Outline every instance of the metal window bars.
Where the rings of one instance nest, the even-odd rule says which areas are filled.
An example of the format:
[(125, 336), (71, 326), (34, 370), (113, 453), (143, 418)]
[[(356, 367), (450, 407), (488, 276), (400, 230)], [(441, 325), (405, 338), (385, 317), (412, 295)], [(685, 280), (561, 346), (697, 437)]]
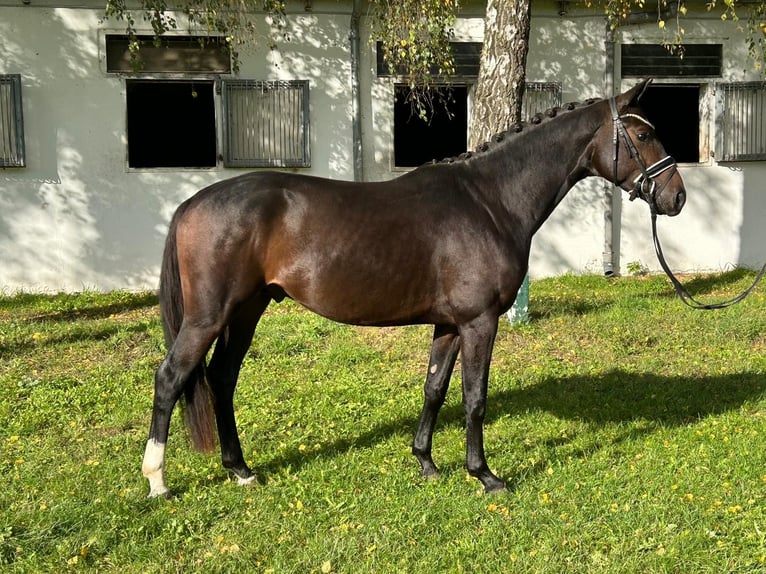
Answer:
[(0, 168), (11, 167), (22, 167), (26, 166), (21, 91), (21, 76), (17, 74), (2, 74), (0, 78)]
[(549, 109), (556, 107), (561, 106), (561, 84), (554, 82), (526, 82), (522, 104), (522, 119), (526, 121), (530, 120), (536, 113), (541, 113)]
[(246, 80), (224, 80), (222, 85), (224, 108), (224, 165), (231, 167), (310, 167), (308, 80), (274, 81)]
[(759, 161), (766, 160), (766, 86), (762, 81), (748, 82), (722, 83), (717, 86), (718, 92), (717, 127), (716, 139), (718, 144), (716, 154), (718, 161), (722, 162), (733, 161)]

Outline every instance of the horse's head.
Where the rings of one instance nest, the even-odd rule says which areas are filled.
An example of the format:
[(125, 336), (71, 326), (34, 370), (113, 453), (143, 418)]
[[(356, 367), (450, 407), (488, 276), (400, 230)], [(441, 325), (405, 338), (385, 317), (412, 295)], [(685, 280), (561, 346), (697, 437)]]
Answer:
[(646, 80), (624, 93), (609, 99), (608, 114), (608, 129), (600, 128), (593, 140), (596, 149), (591, 157), (594, 174), (604, 177), (630, 193), (630, 200), (639, 197), (646, 201), (657, 214), (677, 215), (685, 204), (686, 192), (675, 162), (665, 151), (663, 146), (656, 136), (654, 126), (647, 120), (638, 103), (641, 96), (651, 80)]

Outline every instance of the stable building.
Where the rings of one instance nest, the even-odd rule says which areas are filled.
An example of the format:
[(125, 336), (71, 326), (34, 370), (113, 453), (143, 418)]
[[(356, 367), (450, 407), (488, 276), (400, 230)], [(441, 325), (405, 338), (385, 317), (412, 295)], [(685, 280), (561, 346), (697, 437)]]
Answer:
[[(465, 152), (484, 26), (482, 2), (466, 2), (455, 27), (456, 74), (441, 89), (449, 92), (449, 113), (439, 108), (429, 124), (412, 116), (402, 79), (386, 67), (370, 28), (367, 3), (320, 0), (287, 3), (286, 37), (278, 37), (276, 51), (266, 46), (242, 51), (237, 74), (227, 51), (180, 26), (160, 48), (142, 47), (143, 66), (137, 71), (132, 65), (123, 24), (104, 19), (103, 1), (0, 0), (0, 288), (3, 292), (156, 289), (166, 226), (177, 205), (202, 187), (248, 170), (279, 169), (338, 179), (375, 181), (393, 178), (425, 162)], [(668, 152), (677, 159), (689, 196), (681, 216), (660, 221), (660, 232), (668, 261), (676, 272), (717, 271), (737, 266), (760, 266), (766, 257), (766, 93), (760, 72), (747, 59), (745, 37), (735, 24), (706, 11), (703, 3), (687, 3), (683, 59), (660, 46), (667, 33), (656, 24), (656, 7), (611, 31), (601, 11), (566, 2), (534, 2), (524, 112), (527, 116), (564, 103), (620, 93), (647, 76), (655, 78), (643, 104)], [(594, 178), (578, 183), (534, 238), (530, 267), (532, 278), (568, 273), (626, 273), (637, 268), (659, 270), (652, 246), (648, 207)], [(262, 32), (265, 39), (271, 32), (264, 15)]]

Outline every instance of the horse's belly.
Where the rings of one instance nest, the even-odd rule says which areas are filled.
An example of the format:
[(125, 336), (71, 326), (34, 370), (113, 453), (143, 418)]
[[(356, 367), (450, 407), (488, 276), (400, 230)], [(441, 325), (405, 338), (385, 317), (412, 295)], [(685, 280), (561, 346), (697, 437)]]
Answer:
[(387, 274), (369, 275), (362, 273), (343, 272), (322, 274), (314, 280), (302, 281), (287, 281), (279, 284), (289, 296), (311, 310), (329, 319), (349, 324), (360, 325), (396, 325), (416, 323), (429, 320), (433, 314), (435, 302), (438, 298), (433, 289), (422, 277), (406, 277)]

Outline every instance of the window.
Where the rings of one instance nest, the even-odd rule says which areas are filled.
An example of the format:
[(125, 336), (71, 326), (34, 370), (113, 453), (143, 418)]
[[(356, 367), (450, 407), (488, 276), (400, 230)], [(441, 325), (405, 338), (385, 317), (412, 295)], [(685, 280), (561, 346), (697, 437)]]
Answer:
[(667, 153), (680, 163), (699, 163), (705, 154), (700, 152), (705, 149), (701, 144), (700, 100), (701, 88), (700, 84), (651, 84), (641, 98), (640, 104), (648, 119), (656, 128), (656, 133)]
[[(437, 88), (434, 97), (434, 109), (429, 121), (425, 121), (413, 114), (411, 106), (407, 99), (409, 87), (405, 85), (396, 85), (395, 90), (394, 117), (394, 167), (415, 167), (433, 160), (456, 156), (466, 151), (467, 139), (469, 87), (465, 85)], [(525, 87), (525, 92), (522, 104), (522, 117), (526, 120), (538, 112), (561, 105), (561, 86), (557, 83), (528, 82)]]
[(672, 53), (664, 46), (657, 44), (622, 44), (621, 49), (621, 69), (622, 77), (638, 77), (642, 78), (651, 77), (716, 77), (721, 76), (722, 66), (722, 44), (685, 44), (682, 49), (682, 53)]
[[(450, 42), (455, 69), (454, 76), (464, 78), (478, 78), (482, 43), (478, 42)], [(383, 43), (379, 41), (376, 44), (376, 67), (378, 77), (392, 76), (391, 71), (384, 59), (384, 52)], [(438, 69), (431, 69), (432, 74), (438, 74)]]
[(0, 167), (22, 167), (26, 166), (25, 157), (24, 134), (23, 124), (21, 91), (21, 78), (19, 74), (0, 75)]
[(649, 77), (682, 78), (679, 83), (652, 83), (643, 96), (640, 103), (648, 118), (657, 127), (657, 135), (668, 153), (680, 163), (698, 163), (709, 159), (708, 140), (709, 110), (707, 104), (707, 84), (682, 79), (718, 77), (722, 74), (722, 44), (684, 44), (681, 53), (672, 53), (664, 46), (657, 44), (623, 44), (621, 48), (621, 61), (620, 70), (623, 78), (637, 77), (644, 78)]
[(216, 131), (213, 81), (182, 81), (126, 80), (127, 108), (128, 166), (135, 168), (195, 168), (214, 167), (216, 163)]
[(718, 105), (717, 124), (717, 146), (716, 155), (719, 161), (757, 161), (766, 160), (766, 88), (762, 82), (724, 83), (717, 86)]
[(204, 73), (231, 73), (231, 60), (229, 46), (219, 38), (199, 36), (168, 36), (163, 38), (161, 45), (155, 46), (153, 36), (136, 36), (140, 46), (139, 55), (138, 70), (134, 69), (129, 46), (129, 38), (125, 35), (106, 35), (105, 40), (107, 73), (129, 73), (138, 71), (146, 73), (181, 73), (185, 72)]
[[(302, 80), (290, 81), (220, 80), (218, 75), (232, 72), (229, 46), (218, 38), (195, 36), (172, 36), (163, 39), (161, 45), (155, 47), (150, 36), (139, 36), (140, 48), (139, 70), (134, 70), (128, 37), (124, 35), (105, 35), (106, 68), (108, 72), (132, 75), (126, 81), (128, 165), (133, 168), (215, 168), (220, 157), (226, 167), (310, 167), (308, 81)], [(222, 124), (223, 152), (220, 156), (217, 141), (217, 116)], [(220, 103), (215, 93), (221, 94)]]
[(223, 85), (224, 129), (224, 165), (234, 167), (310, 167), (308, 81), (280, 81), (224, 80)]
[(468, 86), (458, 86), (433, 88), (433, 109), (427, 121), (423, 120), (414, 112), (408, 97), (410, 88), (406, 85), (395, 85), (394, 117), (394, 167), (415, 167), (436, 159), (456, 156), (466, 151), (467, 141), (468, 109)]

